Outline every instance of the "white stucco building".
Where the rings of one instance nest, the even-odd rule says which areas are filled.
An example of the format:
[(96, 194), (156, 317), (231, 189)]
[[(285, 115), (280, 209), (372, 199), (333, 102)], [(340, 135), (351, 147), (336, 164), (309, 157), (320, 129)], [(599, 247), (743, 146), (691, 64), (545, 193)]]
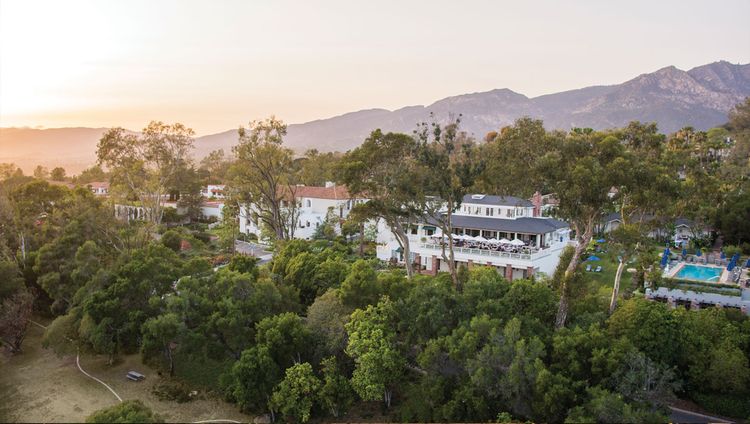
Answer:
[(217, 185), (210, 185), (210, 184), (203, 188), (202, 187), (201, 193), (202, 197), (212, 199), (210, 198), (217, 199), (225, 199), (225, 185), (221, 184)]
[[(527, 200), (514, 197), (474, 194), (465, 196), (460, 208), (452, 215), (455, 262), (469, 266), (486, 265), (494, 267), (508, 279), (526, 278), (539, 273), (552, 275), (559, 261), (559, 257), (564, 247), (569, 244), (570, 229), (567, 223), (554, 219), (541, 216), (541, 203), (534, 204)], [(409, 234), (411, 254), (410, 260), (423, 272), (435, 274), (440, 271), (448, 271), (448, 265), (442, 257), (442, 250), (447, 248), (447, 237), (441, 234), (438, 226), (433, 222), (424, 222), (412, 227)], [(377, 255), (380, 260), (404, 263), (402, 251), (392, 232), (381, 220), (378, 226), (378, 240)]]
[[(694, 238), (704, 238), (710, 236), (712, 229), (707, 226), (696, 225), (693, 221), (685, 218), (677, 218), (669, 225), (665, 225), (657, 226), (650, 231), (648, 236), (655, 239), (669, 239), (676, 246), (680, 246), (684, 243), (688, 243)], [(599, 231), (602, 233), (608, 233), (616, 229), (623, 223), (619, 213), (613, 213), (606, 216), (602, 221)], [(650, 222), (656, 219), (652, 216), (646, 215), (631, 218), (631, 221), (643, 220), (645, 222)]]
[[(345, 186), (341, 186), (328, 181), (325, 186), (307, 186), (299, 185), (292, 188), (298, 209), (298, 217), (295, 228), (295, 238), (302, 239), (311, 239), (317, 228), (324, 223), (329, 213), (334, 220), (341, 221), (346, 218), (355, 205), (367, 201), (363, 198), (352, 198)], [(254, 234), (260, 239), (262, 223), (258, 216), (255, 208), (251, 205), (240, 207), (240, 232), (247, 234)], [(340, 234), (340, 221), (335, 224), (335, 230)]]

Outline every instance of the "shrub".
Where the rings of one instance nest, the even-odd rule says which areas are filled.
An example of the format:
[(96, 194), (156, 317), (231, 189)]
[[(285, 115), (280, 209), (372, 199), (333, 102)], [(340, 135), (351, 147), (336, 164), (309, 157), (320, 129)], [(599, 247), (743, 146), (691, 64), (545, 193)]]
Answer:
[(693, 400), (709, 412), (725, 416), (732, 417), (742, 418), (750, 416), (750, 401), (746, 394), (714, 394), (696, 393), (691, 396)]
[(167, 380), (155, 385), (152, 389), (152, 393), (159, 399), (163, 401), (174, 401), (178, 403), (184, 403), (192, 400), (191, 389), (184, 383), (174, 380)]
[(201, 231), (193, 233), (194, 237), (202, 242), (207, 244), (210, 242), (211, 236), (211, 235), (205, 232)]
[(169, 230), (162, 235), (161, 242), (163, 245), (176, 252), (179, 252), (182, 239), (182, 236), (173, 230)]
[(139, 400), (128, 400), (113, 406), (96, 411), (86, 418), (86, 423), (164, 423), (163, 419), (152, 411)]

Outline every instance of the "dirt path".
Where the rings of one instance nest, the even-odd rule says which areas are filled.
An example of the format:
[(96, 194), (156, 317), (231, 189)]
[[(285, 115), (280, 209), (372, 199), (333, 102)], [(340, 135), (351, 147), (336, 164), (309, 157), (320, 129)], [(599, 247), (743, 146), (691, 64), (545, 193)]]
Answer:
[[(50, 350), (42, 349), (41, 344), (43, 329), (36, 326), (30, 326), (20, 354), (12, 356), (0, 355), (0, 422), (83, 422), (88, 415), (99, 409), (115, 405), (119, 400), (107, 393), (101, 385), (94, 382), (80, 371), (73, 356), (58, 357)], [(124, 399), (139, 399), (169, 422), (248, 422), (251, 418), (239, 412), (236, 407), (208, 394), (201, 394), (200, 398), (184, 404), (160, 400), (151, 393), (151, 388), (161, 380), (157, 373), (141, 364), (138, 355), (125, 356), (117, 365), (109, 366), (105, 357), (93, 356), (81, 356), (78, 361), (79, 367), (111, 388), (112, 392)], [(131, 369), (139, 370), (148, 377), (146, 381), (135, 383), (124, 378), (126, 372)]]
[[(99, 379), (93, 376), (88, 373), (81, 367), (80, 362), (80, 353), (77, 352), (76, 357), (76, 365), (80, 372), (102, 385), (106, 388), (121, 402), (123, 401), (119, 394), (114, 391), (111, 387)], [(47, 327), (33, 320), (29, 320), (32, 324), (42, 329), (46, 330)], [(72, 343), (73, 342), (71, 339), (67, 339)]]

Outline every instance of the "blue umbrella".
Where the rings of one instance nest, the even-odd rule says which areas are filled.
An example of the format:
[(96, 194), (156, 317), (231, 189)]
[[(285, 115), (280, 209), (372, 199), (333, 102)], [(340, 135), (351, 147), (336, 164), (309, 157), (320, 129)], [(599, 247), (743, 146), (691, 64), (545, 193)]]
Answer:
[(736, 265), (733, 261), (730, 261), (728, 265), (727, 264), (727, 269), (728, 271), (732, 271)]
[(588, 261), (597, 261), (602, 260), (599, 257), (592, 255), (585, 260)]
[(683, 248), (682, 250), (682, 254), (683, 258), (685, 256), (687, 256), (687, 249)]
[(606, 241), (606, 240), (602, 238), (603, 239), (599, 239), (595, 241), (598, 243), (605, 243)]
[(750, 258), (748, 258), (748, 260), (746, 262), (745, 266), (746, 268), (750, 268)]
[(735, 253), (732, 257), (732, 260), (736, 263), (738, 262), (740, 258), (740, 254), (739, 253)]
[(702, 250), (700, 249), (699, 248), (696, 252), (696, 256), (701, 257), (702, 255)]
[(720, 256), (721, 259), (726, 259), (726, 256), (723, 250), (722, 249)]
[(668, 251), (666, 249), (665, 252), (663, 254), (661, 261), (661, 267), (665, 267), (668, 261), (669, 257)]

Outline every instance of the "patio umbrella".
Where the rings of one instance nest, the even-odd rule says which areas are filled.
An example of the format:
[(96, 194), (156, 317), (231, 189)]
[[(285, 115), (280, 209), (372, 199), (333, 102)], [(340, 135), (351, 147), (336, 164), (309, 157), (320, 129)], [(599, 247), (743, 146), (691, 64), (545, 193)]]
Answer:
[(586, 260), (587, 261), (597, 261), (601, 260), (600, 258), (594, 255), (590, 255)]
[(661, 261), (661, 267), (665, 267), (669, 259), (669, 249), (665, 249), (665, 250), (663, 253), (663, 255)]
[(685, 256), (687, 256), (687, 249), (683, 248), (682, 250), (682, 254), (683, 258)]
[(525, 245), (525, 243), (519, 239), (518, 240), (517, 238), (510, 241), (510, 244), (516, 246), (521, 246)]
[(474, 237), (474, 241), (481, 242), (485, 242), (489, 241), (481, 235), (479, 236)]
[(499, 240), (499, 243), (504, 244), (510, 244), (511, 242), (511, 241), (505, 238), (503, 238)]
[(749, 257), (745, 264), (746, 269), (747, 268), (750, 268), (750, 259)]
[(702, 255), (702, 250), (700, 249), (699, 248), (696, 252), (696, 256), (701, 257)]
[(726, 256), (723, 250), (722, 249), (720, 256), (721, 259), (726, 259)]
[(496, 238), (492, 238), (487, 241), (490, 243), (491, 243), (495, 244), (500, 243), (500, 242), (501, 241)]
[(727, 269), (728, 271), (732, 271), (735, 267), (736, 265), (734, 261), (730, 261), (728, 265), (727, 264)]

